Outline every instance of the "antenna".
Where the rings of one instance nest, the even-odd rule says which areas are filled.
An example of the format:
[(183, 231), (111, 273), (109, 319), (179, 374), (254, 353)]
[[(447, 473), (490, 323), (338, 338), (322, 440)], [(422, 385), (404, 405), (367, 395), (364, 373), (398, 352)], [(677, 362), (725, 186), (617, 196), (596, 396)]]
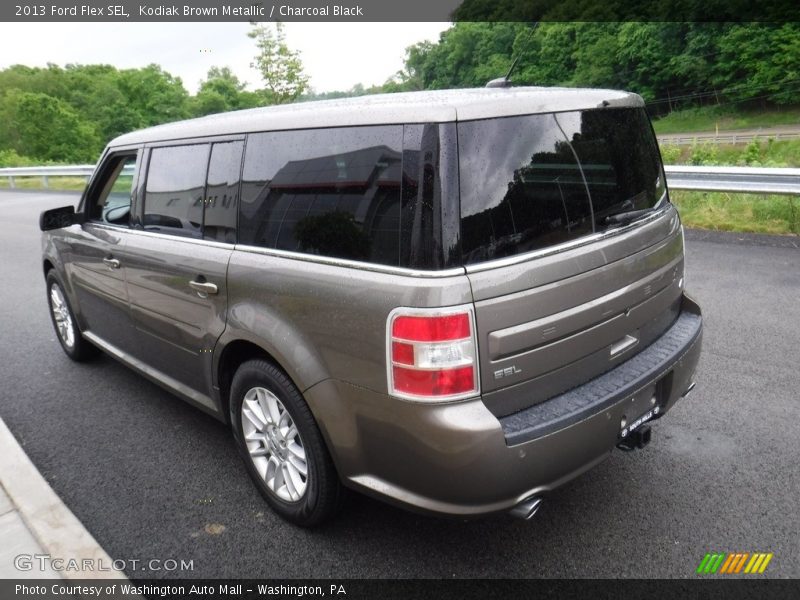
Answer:
[[(497, 78), (490, 81), (484, 86), (488, 88), (501, 88), (510, 87), (511, 84), (509, 79), (521, 56), (522, 52), (520, 51), (517, 56), (513, 61), (507, 73), (504, 77)], [(529, 30), (521, 50), (526, 48), (534, 31), (538, 28), (539, 23), (537, 20)]]

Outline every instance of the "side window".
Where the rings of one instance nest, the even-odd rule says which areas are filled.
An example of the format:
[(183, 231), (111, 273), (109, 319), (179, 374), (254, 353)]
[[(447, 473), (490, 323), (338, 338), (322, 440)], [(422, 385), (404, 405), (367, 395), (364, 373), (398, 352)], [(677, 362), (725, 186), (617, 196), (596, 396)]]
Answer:
[(145, 190), (143, 225), (145, 230), (155, 231), (200, 238), (202, 231), (203, 209), (203, 201), (209, 153), (209, 143), (179, 146), (154, 148), (151, 153)]
[(240, 172), (243, 147), (243, 142), (237, 141), (213, 144), (208, 170), (203, 231), (204, 238), (221, 242), (236, 243), (236, 231)]
[(274, 132), (249, 135), (243, 174), (239, 237), (240, 243), (270, 248), (393, 265), (399, 265), (402, 154), (403, 126), (358, 127)]
[(90, 201), (89, 210), (89, 220), (113, 225), (129, 226), (133, 181), (136, 162), (136, 155), (125, 155), (113, 158), (106, 171), (104, 180), (101, 185), (99, 193)]

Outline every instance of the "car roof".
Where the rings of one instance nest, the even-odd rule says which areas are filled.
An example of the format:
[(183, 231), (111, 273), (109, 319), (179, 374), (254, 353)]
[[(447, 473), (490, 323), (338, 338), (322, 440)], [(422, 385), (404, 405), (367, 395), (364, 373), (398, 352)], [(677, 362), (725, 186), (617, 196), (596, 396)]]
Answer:
[(328, 127), (413, 123), (452, 122), (507, 116), (611, 107), (631, 107), (645, 105), (639, 95), (628, 92), (600, 89), (539, 87), (512, 87), (508, 88), (484, 88), (393, 93), (271, 106), (223, 113), (161, 125), (128, 133), (111, 140), (110, 147), (153, 142), (253, 132)]

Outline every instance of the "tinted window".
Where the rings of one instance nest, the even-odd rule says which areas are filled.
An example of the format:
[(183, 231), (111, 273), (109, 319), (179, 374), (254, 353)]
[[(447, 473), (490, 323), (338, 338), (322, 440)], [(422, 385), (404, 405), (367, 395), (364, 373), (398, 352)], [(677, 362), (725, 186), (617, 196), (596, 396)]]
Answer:
[(201, 233), (203, 214), (203, 199), (208, 161), (209, 144), (155, 148), (151, 151), (145, 195), (143, 223), (145, 230), (162, 231), (175, 234), (199, 237)]
[(580, 161), (589, 189), (598, 228), (602, 228), (604, 216), (615, 212), (646, 209), (654, 206), (665, 192), (659, 151), (644, 109), (615, 109), (566, 113), (558, 114), (557, 118)]
[(106, 176), (96, 197), (91, 201), (89, 219), (113, 225), (128, 225), (130, 220), (130, 212), (134, 171), (136, 162), (136, 155), (113, 158), (106, 172)]
[(647, 118), (642, 109), (608, 109), (604, 110), (536, 115), (459, 123), (459, 156), (461, 187), (462, 247), (465, 264), (522, 253), (575, 239), (606, 227), (604, 220), (609, 213), (653, 207), (661, 199), (664, 190), (660, 159)]
[(239, 241), (245, 244), (393, 265), (399, 265), (402, 153), (402, 125), (273, 132), (249, 135), (243, 177)]
[(238, 204), (239, 183), (243, 142), (213, 143), (208, 170), (203, 233), (205, 238), (223, 242), (236, 243), (236, 228)]

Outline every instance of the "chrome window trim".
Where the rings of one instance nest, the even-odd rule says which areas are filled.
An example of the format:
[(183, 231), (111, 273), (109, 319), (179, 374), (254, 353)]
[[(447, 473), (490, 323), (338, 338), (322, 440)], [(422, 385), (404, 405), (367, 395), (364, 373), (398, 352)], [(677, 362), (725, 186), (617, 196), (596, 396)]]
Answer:
[(439, 270), (423, 270), (392, 266), (274, 249), (243, 244), (235, 244), (158, 232), (153, 232), (89, 221), (85, 224), (114, 231), (125, 231), (135, 235), (158, 238), (255, 254), (345, 268), (350, 268), (398, 276), (433, 279), (454, 277), (518, 264), (532, 260), (557, 254), (627, 233), (642, 226), (656, 221), (671, 212), (675, 212), (672, 204), (667, 204), (652, 214), (631, 224), (604, 232), (591, 235), (559, 245), (514, 256), (465, 266)]
[(86, 225), (90, 225), (102, 228), (106, 228), (114, 231), (118, 231), (122, 230), (134, 235), (148, 237), (152, 237), (193, 244), (200, 244), (225, 249), (234, 250), (235, 244), (197, 238), (166, 233), (146, 231), (145, 230), (105, 224), (96, 222), (87, 222)]
[(403, 276), (425, 278), (443, 278), (464, 275), (465, 271), (463, 267), (456, 267), (444, 270), (428, 271), (370, 263), (346, 259), (342, 259), (274, 249), (242, 244), (236, 244), (235, 250), (244, 252), (272, 256), (289, 259), (328, 265)]
[(656, 221), (666, 215), (672, 208), (673, 204), (666, 204), (665, 206), (655, 210), (652, 214), (627, 225), (598, 233), (591, 234), (568, 242), (518, 255), (464, 266), (466, 274), (476, 273), (519, 264), (532, 260), (546, 257), (625, 234), (633, 230)]

